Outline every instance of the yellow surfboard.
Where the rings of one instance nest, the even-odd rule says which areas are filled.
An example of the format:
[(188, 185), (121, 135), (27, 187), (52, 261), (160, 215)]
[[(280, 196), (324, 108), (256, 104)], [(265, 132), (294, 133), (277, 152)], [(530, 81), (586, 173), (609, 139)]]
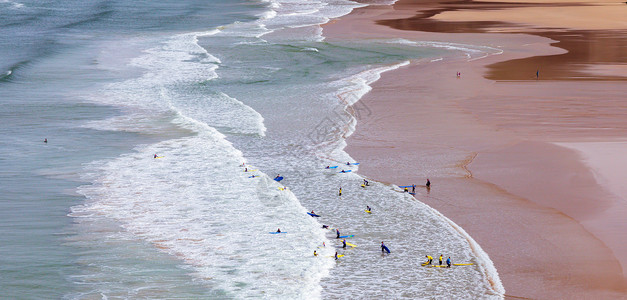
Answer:
[(364, 211), (371, 214), (372, 212), (370, 210), (366, 210)]
[(346, 245), (352, 247), (356, 247), (358, 246), (351, 243), (346, 242)]
[(474, 265), (474, 263), (460, 263), (456, 264), (452, 264), (458, 266), (459, 266)]

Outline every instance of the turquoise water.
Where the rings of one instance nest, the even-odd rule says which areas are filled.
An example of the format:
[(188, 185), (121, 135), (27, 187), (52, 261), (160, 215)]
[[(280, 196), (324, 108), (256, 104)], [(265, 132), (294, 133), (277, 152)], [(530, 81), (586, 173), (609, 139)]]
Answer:
[[(500, 291), (489, 285), (486, 276), (496, 276), (487, 255), (470, 250), (469, 238), (445, 218), (392, 187), (375, 182), (368, 190), (361, 189), (357, 166), (347, 175), (323, 168), (353, 160), (343, 151), (344, 139), (370, 110), (357, 101), (381, 73), (406, 65), (410, 60), (481, 55), (492, 50), (479, 46), (400, 40), (326, 40), (318, 26), (359, 6), (350, 1), (260, 1), (82, 2), (3, 2), (0, 47), (0, 98), (2, 170), (0, 181), (0, 295), (4, 298), (268, 298), (272, 299), (333, 298), (339, 288), (357, 298), (391, 297), (426, 298), (438, 293), (453, 297), (498, 297)], [(477, 268), (459, 268), (447, 274), (416, 266), (424, 252), (451, 252), (460, 260), (481, 262)], [(322, 223), (357, 236), (351, 241), (360, 246), (351, 250), (337, 249), (333, 233), (321, 228)], [(379, 256), (378, 245), (384, 239), (395, 255)], [(346, 255), (339, 263), (329, 257), (337, 250)], [(323, 217), (313, 219), (304, 213), (313, 209)], [(369, 204), (377, 213), (369, 216), (362, 211)], [(267, 234), (279, 228), (289, 233), (280, 235)], [(340, 185), (346, 193), (340, 198), (335, 195)], [(278, 173), (286, 178), (279, 183), (272, 180)], [(424, 279), (438, 284), (416, 285)], [(437, 238), (428, 237), (427, 232), (438, 232)], [(365, 269), (364, 258), (372, 262)]]

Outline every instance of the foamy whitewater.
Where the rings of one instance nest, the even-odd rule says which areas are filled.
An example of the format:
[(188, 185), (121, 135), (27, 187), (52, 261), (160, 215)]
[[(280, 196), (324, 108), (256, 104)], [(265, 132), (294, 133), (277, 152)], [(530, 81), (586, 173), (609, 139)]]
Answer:
[[(7, 93), (21, 94), (16, 82), (53, 95), (57, 102), (39, 102), (42, 108), (67, 105), (59, 113), (59, 131), (69, 137), (64, 145), (54, 146), (55, 137), (46, 146), (59, 164), (36, 168), (38, 176), (71, 182), (57, 193), (73, 197), (73, 202), (59, 203), (58, 212), (67, 207), (70, 221), (59, 225), (58, 252), (71, 257), (60, 274), (63, 285), (45, 290), (59, 298), (223, 298), (314, 299), (344, 297), (357, 298), (502, 298), (504, 290), (488, 254), (459, 226), (397, 187), (371, 181), (366, 189), (352, 158), (344, 151), (345, 139), (371, 111), (358, 101), (382, 74), (413, 62), (426, 63), (452, 58), (476, 59), (500, 52), (496, 49), (482, 46), (406, 40), (326, 40), (320, 25), (347, 14), (360, 5), (346, 0), (210, 2), (215, 6), (169, 3), (167, 8), (138, 8), (123, 2), (87, 8), (86, 19), (53, 28), (65, 28), (57, 36), (67, 44), (35, 62), (17, 56), (1, 71), (0, 84), (8, 85)], [(421, 267), (425, 255), (452, 257), (454, 263), (475, 263), (450, 269)], [(353, 237), (346, 240), (358, 247), (343, 249), (334, 231), (321, 228), (323, 224)], [(131, 30), (111, 25), (142, 14), (149, 14)], [(7, 296), (19, 295), (26, 288), (21, 284), (4, 286)], [(33, 5), (4, 1), (16, 9), (26, 9)], [(391, 249), (391, 254), (381, 255), (381, 240)], [(24, 149), (12, 149), (9, 157), (21, 157)], [(313, 210), (322, 217), (312, 218), (306, 213)], [(279, 174), (286, 179), (279, 182), (272, 179)], [(98, 137), (83, 143), (84, 136)], [(335, 261), (335, 251), (344, 256)], [(363, 211), (369, 204), (372, 214)]]

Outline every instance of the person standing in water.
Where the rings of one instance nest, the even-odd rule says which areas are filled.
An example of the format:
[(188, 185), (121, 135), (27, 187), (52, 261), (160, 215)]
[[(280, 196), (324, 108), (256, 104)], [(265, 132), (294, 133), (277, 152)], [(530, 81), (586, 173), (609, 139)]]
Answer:
[(371, 212), (371, 206), (370, 208), (367, 204), (367, 209), (366, 210), (370, 212)]
[(46, 137), (44, 140), (44, 143), (47, 143), (48, 142)]
[(443, 262), (443, 257), (442, 253), (439, 257), (439, 265), (441, 266)]
[(279, 233), (281, 233), (281, 231), (279, 227), (276, 232)]
[(451, 259), (449, 256), (447, 260), (446, 259), (447, 267), (448, 268), (452, 267), (451, 266)]
[(335, 260), (338, 260), (338, 253), (336, 250), (335, 255)]
[(431, 184), (429, 179), (427, 177), (426, 187), (429, 188), (430, 188), (430, 186)]
[(339, 229), (336, 229), (336, 238), (339, 239), (340, 238), (340, 234)]
[(426, 255), (427, 260), (426, 264), (429, 265), (431, 264), (433, 259), (430, 255)]
[(313, 254), (316, 258), (318, 255), (315, 249), (313, 252)]
[(342, 196), (342, 189), (340, 186), (339, 191), (339, 196)]
[(346, 243), (346, 239), (343, 239), (342, 243), (343, 243), (342, 249), (343, 247), (345, 249), (347, 245)]
[(383, 254), (385, 251), (385, 249), (386, 245), (385, 247), (383, 240), (381, 243), (381, 250)]

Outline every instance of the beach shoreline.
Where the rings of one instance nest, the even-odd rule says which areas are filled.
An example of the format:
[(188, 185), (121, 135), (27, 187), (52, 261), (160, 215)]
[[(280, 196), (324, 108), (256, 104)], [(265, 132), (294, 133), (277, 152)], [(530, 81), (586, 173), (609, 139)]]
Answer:
[[(439, 211), (464, 229), (488, 254), (495, 265), (508, 296), (541, 299), (573, 297), (624, 297), (627, 292), (625, 273), (627, 258), (619, 252), (625, 248), (623, 234), (627, 228), (617, 222), (626, 195), (616, 189), (610, 190), (597, 182), (606, 165), (587, 163), (581, 152), (558, 143), (575, 143), (617, 141), (627, 129), (621, 120), (624, 111), (614, 106), (627, 91), (616, 79), (626, 75), (607, 64), (612, 76), (600, 72), (594, 81), (580, 81), (580, 73), (591, 66), (556, 75), (555, 79), (573, 78), (573, 80), (545, 81), (544, 71), (540, 81), (492, 81), (493, 77), (503, 72), (503, 64), (513, 73), (530, 72), (506, 63), (537, 57), (558, 56), (567, 52), (551, 45), (555, 40), (530, 34), (508, 33), (454, 33), (421, 31), (402, 21), (412, 18), (420, 10), (437, 8), (438, 3), (420, 3), (401, 1), (393, 6), (373, 6), (357, 9), (350, 14), (324, 26), (324, 36), (330, 39), (365, 38), (400, 38), (485, 46), (503, 50), (478, 59), (444, 59), (432, 62), (419, 61), (384, 74), (361, 100), (373, 113), (359, 120), (355, 133), (348, 138), (346, 151), (361, 164), (359, 173), (369, 178), (398, 185), (421, 184), (429, 177), (434, 185), (430, 190), (419, 188), (416, 198)], [(590, 104), (602, 95), (606, 102)], [(499, 73), (489, 67), (499, 63)], [(588, 161), (595, 151), (587, 150)], [(402, 30), (390, 24), (404, 24)], [(570, 109), (561, 109), (573, 103), (577, 105)], [(543, 65), (543, 69), (551, 70), (552, 66)], [(615, 150), (612, 155), (625, 155)], [(586, 76), (594, 77), (594, 71)]]

